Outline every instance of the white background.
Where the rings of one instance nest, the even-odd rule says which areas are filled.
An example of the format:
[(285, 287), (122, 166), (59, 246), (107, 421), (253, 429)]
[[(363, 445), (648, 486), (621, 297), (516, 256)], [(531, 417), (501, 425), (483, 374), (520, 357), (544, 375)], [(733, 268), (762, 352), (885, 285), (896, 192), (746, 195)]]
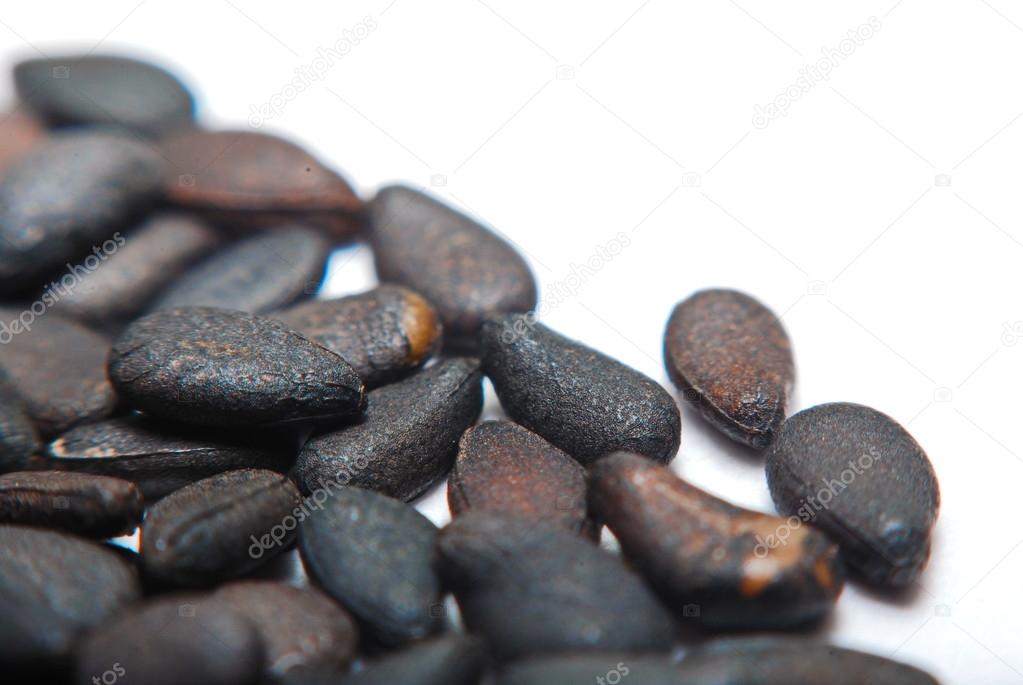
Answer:
[[(663, 327), (672, 305), (700, 287), (731, 285), (755, 294), (782, 316), (795, 345), (799, 377), (793, 411), (825, 401), (846, 400), (873, 405), (908, 426), (935, 462), (943, 497), (931, 564), (918, 587), (900, 599), (881, 597), (851, 582), (821, 634), (835, 642), (923, 665), (947, 683), (1023, 683), (1020, 494), (1023, 446), (1018, 388), (1023, 366), (1023, 240), (1021, 188), (1023, 6), (1004, 0), (755, 3), (751, 0), (707, 2), (537, 2), (479, 1), (271, 2), (135, 0), (123, 3), (8, 3), (0, 16), (0, 48), (5, 61), (72, 48), (149, 55), (180, 71), (200, 95), (200, 116), (211, 125), (244, 127), (259, 104), (270, 101), (325, 49), (365, 22), (374, 27), (318, 80), (290, 99), (264, 127), (297, 138), (345, 173), (364, 194), (394, 179), (428, 187), (504, 232), (527, 256), (546, 297), (560, 283), (578, 286), (544, 313), (544, 321), (666, 383), (660, 352)], [(736, 503), (771, 511), (760, 458), (717, 437), (686, 409), (677, 470), (692, 481)], [(764, 128), (753, 126), (754, 106), (767, 104), (872, 16), (880, 27)], [(330, 293), (355, 291), (373, 283), (369, 251), (359, 247), (336, 258)], [(621, 231), (629, 247), (578, 283), (572, 274)], [(442, 491), (422, 505), (438, 523), (447, 516)]]

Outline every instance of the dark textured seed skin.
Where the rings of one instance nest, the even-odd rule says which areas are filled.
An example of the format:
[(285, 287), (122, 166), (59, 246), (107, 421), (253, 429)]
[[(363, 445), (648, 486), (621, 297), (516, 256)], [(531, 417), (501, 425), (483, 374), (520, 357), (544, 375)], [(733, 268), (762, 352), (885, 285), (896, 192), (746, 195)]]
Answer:
[(313, 588), (296, 588), (279, 582), (250, 580), (231, 583), (221, 587), (211, 599), (250, 621), (259, 633), (265, 652), (263, 679), (276, 682), (293, 669), (322, 669), (341, 674), (354, 656), (358, 641), (358, 633), (355, 623), (348, 613), (324, 594)]
[(830, 499), (812, 521), (838, 543), (849, 566), (870, 583), (885, 587), (905, 587), (914, 581), (925, 566), (930, 552), (930, 532), (936, 520), (940, 498), (936, 476), (924, 451), (904, 428), (887, 415), (868, 407), (850, 403), (830, 403), (804, 410), (786, 421), (766, 456), (767, 480), (775, 505), (782, 514), (792, 515), (809, 502), (808, 498), (823, 501), (818, 495), (823, 489)]
[(448, 472), (455, 457), (460, 436), (477, 419), (482, 408), (482, 387), (478, 360), (466, 358), (455, 358), (441, 361), (401, 382), (386, 386), (370, 393), (366, 415), (360, 423), (311, 438), (300, 452), (292, 475), (304, 493), (308, 493), (332, 484), (352, 485), (377, 491), (407, 501), (419, 496)]
[(182, 586), (203, 586), (234, 577), (259, 566), (285, 550), (294, 535), (294, 526), (284, 533), (279, 544), (275, 540), (254, 550), (255, 543), (277, 526), (301, 504), (301, 497), (293, 484), (280, 474), (266, 470), (244, 469), (223, 473), (195, 483), (173, 493), (150, 508), (142, 528), (140, 561), (146, 576), (159, 583)]
[(420, 642), (370, 663), (364, 671), (347, 676), (339, 685), (393, 685), (399, 683), (406, 685), (475, 685), (480, 682), (485, 666), (485, 654), (481, 644), (477, 640), (461, 635), (452, 634)]
[(343, 420), (360, 414), (365, 405), (365, 388), (355, 372), (342, 358), (273, 320), (241, 312), (203, 307), (157, 311), (131, 324), (111, 348), (108, 374), (120, 397), (133, 407), (160, 418), (216, 427), (258, 427), (310, 421), (324, 422)]
[(566, 454), (530, 431), (509, 421), (487, 421), (468, 429), (461, 437), (458, 454), (448, 480), (448, 501), (452, 515), (457, 516), (467, 511), (487, 511), (542, 520), (575, 533), (583, 532), (587, 527), (586, 476), (584, 468)]
[(366, 632), (382, 644), (393, 645), (422, 638), (440, 629), (441, 583), (433, 568), (437, 530), (430, 521), (406, 504), (375, 492), (352, 487), (337, 487), (323, 492), (325, 500), (314, 494), (308, 501), (323, 505), (304, 519), (299, 526), (299, 549), (307, 571), (316, 583), (360, 619)]
[(380, 190), (370, 204), (371, 238), (378, 276), (383, 280), (405, 285), (420, 293), (437, 308), (444, 326), (446, 347), (472, 353), (478, 349), (477, 336), (483, 317), (490, 313), (531, 311), (537, 303), (537, 288), (528, 265), (512, 246), (497, 235), (470, 218), (413, 189), (402, 186), (390, 186)]
[(716, 289), (698, 292), (675, 307), (668, 323), (664, 341), (665, 364), (672, 381), (709, 422), (731, 439), (757, 449), (763, 449), (773, 440), (784, 418), (795, 375), (790, 341), (781, 323), (771, 311), (752, 297), (733, 290)]
[(535, 654), (598, 650), (647, 651), (668, 650), (673, 641), (673, 621), (639, 577), (625, 567), (621, 559), (568, 532), (543, 523), (482, 512), (470, 512), (454, 520), (441, 533), (439, 542), (440, 566), (447, 586), (453, 591), (468, 629), (483, 636), (498, 659), (516, 659)]
[(187, 307), (203, 306), (262, 313), (287, 305), (317, 289), (322, 279), (330, 247), (326, 239), (312, 230), (296, 226), (278, 231), (257, 234), (228, 247), (193, 267), (162, 292), (149, 307), (150, 311)]
[(438, 317), (432, 306), (416, 293), (403, 287), (385, 284), (367, 292), (331, 300), (314, 300), (298, 304), (270, 315), (343, 357), (353, 367), (370, 389), (401, 379), (417, 369), (436, 352), (440, 345), (442, 328)]
[(283, 471), (290, 467), (296, 449), (280, 438), (257, 434), (249, 437), (160, 422), (135, 415), (80, 426), (62, 435), (50, 443), (41, 462), (44, 468), (117, 477), (137, 484), (147, 502), (152, 502), (194, 482), (226, 471), (244, 468), (257, 468)]
[[(14, 67), (14, 80), (19, 97), (53, 126), (80, 125), (106, 125), (124, 127), (147, 136), (156, 136), (178, 127), (190, 125), (194, 117), (193, 97), (174, 76), (154, 65), (127, 58), (98, 55), (65, 55), (60, 57), (24, 61)], [(62, 77), (54, 77), (62, 69), (67, 70)]]
[[(52, 314), (47, 314), (31, 322), (31, 330), (20, 329), (3, 347), (3, 353), (0, 357), (0, 368), (6, 371), (12, 385), (42, 437), (49, 437), (67, 430), (79, 424), (104, 418), (114, 410), (117, 399), (106, 374), (106, 360), (110, 346), (107, 339), (74, 321)], [(19, 317), (22, 312), (9, 308), (0, 308), (0, 322), (8, 325)]]
[[(699, 606), (698, 620), (701, 624), (722, 629), (785, 628), (818, 621), (831, 610), (843, 586), (844, 570), (836, 546), (822, 533), (807, 526), (791, 527), (785, 519), (734, 506), (685, 482), (667, 468), (637, 455), (618, 453), (598, 461), (590, 470), (590, 507), (617, 537), (625, 555), (649, 583), (680, 616), (687, 617), (686, 608)], [(787, 539), (772, 546), (772, 541), (787, 533)]]
[(362, 203), (346, 181), (300, 147), (279, 137), (251, 131), (213, 131), (191, 130), (165, 140), (161, 151), (172, 162), (164, 185), (167, 197), (176, 205), (201, 213), (219, 224), (238, 228), (271, 227), (296, 222), (325, 231), (339, 238), (348, 237), (362, 227)]
[(481, 334), (484, 372), (492, 381), (502, 405), (510, 417), (571, 455), (584, 465), (614, 451), (630, 451), (667, 464), (674, 457), (680, 444), (681, 425), (679, 409), (672, 397), (653, 380), (609, 357), (555, 332), (525, 315), (490, 316), (484, 323)]
[(203, 223), (187, 216), (163, 214), (155, 216), (114, 243), (120, 246), (97, 269), (82, 276), (76, 286), (55, 303), (54, 311), (91, 323), (103, 323), (128, 319), (139, 313), (157, 292), (180, 273), (188, 264), (205, 255), (216, 246), (218, 238), (215, 232)]
[(27, 467), (33, 455), (41, 450), (41, 442), (35, 427), (25, 408), (22, 400), (9, 380), (6, 373), (0, 365), (0, 473), (19, 470)]
[(76, 639), (86, 630), (98, 625), (141, 594), (135, 568), (117, 553), (96, 543), (63, 533), (18, 525), (0, 525), (0, 606), (3, 610), (3, 618), (0, 622), (0, 664), (17, 664), (66, 657)]
[(111, 671), (125, 684), (142, 683), (146, 685), (180, 685), (187, 683), (210, 685), (255, 685), (259, 680), (263, 651), (257, 630), (248, 620), (204, 595), (179, 594), (162, 597), (135, 608), (106, 623), (87, 637), (76, 649), (75, 684), (91, 685), (106, 672)]
[(22, 111), (14, 110), (0, 115), (0, 173), (4, 172), (17, 159), (45, 138), (45, 131), (38, 120)]
[(724, 683), (740, 683), (747, 685), (851, 685), (938, 685), (938, 681), (931, 676), (913, 667), (874, 655), (796, 638), (755, 637), (720, 640), (696, 647), (678, 666), (679, 682), (688, 685), (720, 685)]
[(58, 134), (37, 145), (13, 163), (0, 180), (0, 293), (29, 291), (42, 284), (44, 277), (71, 262), (76, 264), (82, 253), (91, 251), (95, 245), (113, 237), (136, 213), (149, 208), (158, 189), (164, 162), (152, 148), (128, 136), (106, 131), (76, 131)]
[(685, 685), (689, 681), (682, 680), (677, 668), (667, 656), (640, 655), (620, 652), (570, 654), (528, 659), (516, 662), (503, 669), (496, 681), (497, 685), (594, 685), (601, 682), (638, 683), (642, 685)]
[(30, 525), (59, 529), (84, 536), (102, 539), (125, 534), (135, 529), (142, 519), (143, 505), (142, 495), (135, 485), (127, 481), (109, 477), (51, 471), (11, 472), (0, 477), (0, 522)]

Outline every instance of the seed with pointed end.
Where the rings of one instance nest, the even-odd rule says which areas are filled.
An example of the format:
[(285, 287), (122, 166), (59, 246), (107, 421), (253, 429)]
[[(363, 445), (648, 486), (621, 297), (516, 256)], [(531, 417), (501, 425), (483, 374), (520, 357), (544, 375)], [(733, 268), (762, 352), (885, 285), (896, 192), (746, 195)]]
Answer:
[(242, 469), (213, 476), (176, 491), (149, 508), (142, 528), (140, 561), (146, 575), (157, 582), (183, 586), (202, 586), (237, 576), (266, 562), (284, 550), (294, 536), (296, 524), (287, 525), (285, 519), (293, 517), (302, 500), (298, 491), (283, 475), (266, 470)]
[(382, 285), (364, 293), (331, 300), (312, 300), (275, 312), (270, 315), (338, 354), (350, 363), (369, 388), (374, 388), (400, 379), (417, 369), (436, 352), (441, 340), (441, 324), (433, 307), (415, 292), (399, 286)]
[(322, 279), (330, 245), (320, 234), (303, 227), (292, 227), (254, 235), (217, 253), (189, 270), (162, 292), (150, 306), (149, 311), (186, 307), (203, 306), (262, 313), (290, 304), (317, 287)]
[(127, 604), (139, 598), (141, 592), (134, 566), (114, 550), (69, 534), (18, 525), (0, 525), (0, 607), (3, 617), (0, 621), (0, 664), (36, 663), (55, 658), (66, 657), (74, 643), (83, 632), (97, 626)]
[(143, 502), (141, 493), (135, 485), (127, 481), (110, 477), (50, 471), (13, 472), (0, 477), (0, 522), (30, 525), (60, 529), (83, 536), (103, 539), (125, 534), (135, 529), (142, 519)]
[(203, 307), (195, 307), (156, 312), (133, 322), (115, 343), (110, 353), (109, 376), (121, 398), (133, 407), (157, 417), (201, 425), (225, 427), (260, 427), (300, 422), (322, 422), (343, 420), (360, 414), (365, 405), (364, 386), (354, 371), (342, 358), (271, 319), (235, 311)]
[(190, 125), (194, 117), (194, 103), (191, 95), (176, 77), (154, 65), (137, 60), (105, 55), (78, 54), (28, 60), (16, 65), (14, 71), (15, 86), (20, 97), (53, 126), (102, 125), (123, 127), (148, 136), (158, 136), (176, 128)]
[(702, 290), (676, 306), (668, 323), (664, 343), (665, 362), (669, 375), (685, 396), (712, 425), (732, 439), (758, 449), (769, 445), (785, 417), (786, 406), (794, 381), (794, 364), (789, 339), (780, 322), (770, 310), (754, 299), (736, 290)]
[[(106, 360), (110, 346), (108, 339), (73, 321), (53, 314), (37, 317), (26, 328), (20, 321), (21, 312), (8, 308), (0, 308), (0, 324), (6, 325), (10, 335), (0, 356), (0, 365), (7, 373), (12, 386), (21, 398), (24, 408), (43, 437), (55, 435), (79, 424), (104, 418), (114, 410), (117, 398), (106, 374)], [(8, 337), (0, 333), (0, 341)]]
[(21, 398), (9, 380), (6, 373), (0, 365), (0, 473), (4, 472), (20, 470), (28, 466), (33, 455), (41, 450), (41, 442), (34, 425), (24, 406)]
[[(35, 146), (13, 163), (0, 180), (0, 292), (10, 293), (35, 290), (54, 271), (64, 269), (67, 263), (77, 264), (82, 255), (112, 237), (129, 220), (152, 205), (163, 171), (164, 160), (149, 146), (129, 136), (106, 131), (83, 130), (57, 134)], [(88, 267), (88, 256), (82, 263)]]
[(222, 225), (238, 228), (272, 227), (295, 222), (325, 231), (341, 238), (349, 236), (361, 228), (362, 203), (346, 181), (305, 150), (289, 141), (272, 135), (250, 131), (209, 131), (194, 129), (163, 140), (161, 153), (171, 161), (163, 189), (172, 204), (197, 212)]
[(488, 317), (481, 331), (484, 371), (493, 383), (503, 407), (511, 418), (573, 456), (584, 465), (614, 451), (631, 451), (661, 462), (668, 462), (676, 455), (680, 441), (680, 413), (673, 398), (653, 380), (609, 357), (555, 332), (525, 314)]
[(935, 473), (924, 451), (903, 427), (886, 415), (868, 407), (850, 403), (830, 403), (807, 409), (786, 420), (767, 454), (767, 479), (773, 500), (781, 513), (794, 516), (805, 510), (814, 512), (813, 524), (828, 533), (841, 547), (846, 562), (869, 582), (880, 586), (903, 587), (913, 582), (925, 566), (930, 552), (930, 533), (938, 514), (939, 494)]
[(12, 163), (45, 138), (45, 131), (41, 124), (33, 117), (17, 109), (0, 115), (0, 173), (4, 172)]
[(76, 285), (56, 301), (53, 311), (85, 321), (101, 323), (128, 319), (136, 315), (159, 290), (174, 278), (190, 263), (207, 254), (217, 244), (217, 236), (209, 227), (188, 216), (157, 215), (115, 242), (119, 247), (96, 270), (82, 274)]
[(470, 428), (462, 436), (457, 457), (448, 480), (448, 500), (452, 515), (457, 516), (467, 511), (488, 511), (543, 520), (576, 533), (583, 531), (587, 524), (586, 471), (568, 455), (528, 430), (508, 421), (488, 421)]
[(359, 618), (371, 636), (383, 644), (393, 645), (425, 637), (440, 628), (440, 616), (435, 609), (441, 602), (441, 584), (433, 569), (434, 548), (438, 531), (432, 523), (410, 506), (386, 496), (358, 488), (337, 486), (313, 494), (307, 501), (318, 506), (300, 524), (299, 548), (308, 573), (323, 589)]
[(153, 502), (187, 485), (225, 471), (246, 468), (256, 468), (283, 471), (290, 467), (296, 448), (287, 444), (286, 438), (261, 433), (242, 435), (161, 422), (135, 415), (80, 426), (61, 435), (48, 446), (46, 455), (39, 460), (44, 468), (117, 477), (136, 483), (147, 502)]
[(477, 335), (484, 315), (496, 312), (527, 312), (534, 308), (537, 299), (536, 286), (527, 264), (511, 245), (472, 219), (411, 188), (391, 185), (380, 190), (370, 204), (371, 237), (378, 276), (383, 280), (405, 285), (420, 293), (437, 308), (444, 326), (445, 344), (452, 348), (472, 352), (477, 349)]
[(301, 450), (292, 474), (302, 491), (308, 493), (333, 485), (352, 485), (377, 491), (406, 501), (414, 499), (447, 474), (455, 457), (460, 436), (478, 417), (482, 407), (482, 390), (479, 362), (468, 358), (445, 359), (399, 383), (386, 386), (370, 393), (365, 418), (357, 424), (314, 437)]
[(719, 685), (723, 683), (741, 683), (745, 685), (818, 685), (824, 682), (833, 685), (939, 685), (932, 676), (908, 665), (870, 654), (797, 638), (754, 637), (721, 640), (695, 647), (678, 666), (678, 683), (689, 685)]
[(592, 510), (613, 531), (629, 561), (682, 617), (686, 608), (696, 604), (700, 623), (720, 628), (783, 628), (819, 620), (831, 610), (842, 588), (844, 574), (837, 547), (820, 532), (801, 524), (795, 528), (787, 520), (731, 505), (683, 481), (669, 469), (633, 454), (618, 453), (598, 461), (590, 471), (590, 494)]
[(264, 651), (256, 628), (245, 618), (203, 595), (178, 594), (158, 598), (136, 607), (106, 623), (83, 640), (76, 650), (76, 685), (92, 685), (97, 676), (109, 672), (128, 681), (149, 685), (179, 685), (183, 683), (201, 683), (205, 685), (253, 685), (257, 684)]
[(468, 629), (485, 637), (493, 654), (501, 659), (514, 659), (533, 654), (597, 650), (649, 651), (669, 649), (673, 639), (673, 621), (639, 577), (626, 568), (621, 559), (568, 532), (544, 523), (485, 512), (470, 512), (457, 518), (442, 531), (439, 542), (440, 566), (446, 582), (454, 593)]
[(333, 670), (337, 676), (343, 671), (354, 656), (358, 641), (358, 633), (355, 623), (348, 613), (320, 591), (310, 587), (297, 588), (274, 581), (237, 581), (223, 586), (212, 596), (211, 601), (222, 605), (250, 621), (258, 632), (264, 645), (265, 655), (263, 677), (267, 680), (277, 681), (290, 671), (317, 668)]

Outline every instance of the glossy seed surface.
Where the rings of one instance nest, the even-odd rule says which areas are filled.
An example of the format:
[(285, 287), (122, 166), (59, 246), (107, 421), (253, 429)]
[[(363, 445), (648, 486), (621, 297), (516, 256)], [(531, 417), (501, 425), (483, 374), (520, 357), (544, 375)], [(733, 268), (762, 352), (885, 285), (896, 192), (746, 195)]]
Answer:
[(135, 415), (80, 426), (61, 435), (50, 443), (41, 462), (45, 468), (116, 477), (136, 483), (147, 502), (152, 502), (194, 482), (225, 471), (246, 468), (258, 468), (282, 471), (290, 467), (295, 450), (286, 439), (260, 434), (248, 436), (161, 422)]
[(14, 161), (45, 138), (45, 131), (40, 122), (32, 116), (17, 108), (16, 110), (0, 114), (0, 173), (4, 172)]
[(446, 584), (454, 592), (467, 628), (487, 639), (492, 653), (499, 659), (515, 659), (535, 654), (597, 650), (652, 651), (670, 649), (673, 639), (674, 623), (641, 579), (626, 567), (622, 560), (573, 534), (547, 524), (483, 512), (471, 512), (457, 518), (442, 531), (439, 543), (440, 565)]
[(542, 520), (576, 533), (583, 531), (587, 524), (586, 470), (568, 455), (528, 430), (509, 421), (488, 421), (476, 425), (465, 432), (461, 438), (458, 454), (448, 480), (448, 501), (452, 515), (457, 516), (467, 511), (487, 511)]
[(843, 586), (844, 570), (835, 545), (824, 534), (801, 522), (797, 527), (785, 519), (734, 506), (682, 480), (669, 469), (637, 455), (618, 453), (598, 461), (590, 471), (590, 502), (595, 513), (614, 533), (628, 559), (679, 616), (718, 628), (783, 628), (818, 621), (831, 610)]
[(502, 406), (511, 418), (573, 456), (584, 465), (614, 451), (630, 451), (666, 463), (676, 455), (680, 442), (680, 414), (674, 399), (652, 379), (599, 352), (559, 334), (525, 315), (492, 316), (484, 324), (481, 335), (484, 371), (493, 383)]
[(484, 315), (496, 312), (528, 312), (536, 305), (537, 289), (529, 267), (512, 245), (474, 220), (413, 189), (402, 186), (392, 186), (381, 189), (370, 204), (371, 237), (379, 279), (408, 286), (425, 297), (439, 312), (445, 330), (445, 344), (453, 349), (474, 352), (477, 348), (477, 335)]
[(143, 503), (141, 492), (130, 482), (111, 477), (51, 471), (11, 472), (0, 477), (0, 522), (30, 525), (63, 530), (84, 536), (102, 539), (125, 534), (135, 529), (142, 519)]
[(99, 323), (129, 319), (142, 310), (150, 299), (165, 285), (180, 274), (188, 264), (210, 253), (218, 243), (217, 235), (207, 226), (189, 217), (163, 214), (154, 217), (114, 242), (119, 246), (96, 270), (84, 274), (73, 289), (57, 301), (54, 311), (88, 322)]
[(478, 418), (482, 405), (482, 387), (478, 361), (466, 358), (445, 359), (401, 382), (382, 387), (370, 393), (365, 417), (357, 424), (313, 437), (300, 452), (293, 475), (302, 490), (308, 493), (332, 483), (348, 484), (373, 490), (407, 501), (419, 496), (448, 472), (455, 457), (460, 436)]
[(0, 473), (19, 470), (28, 466), (32, 456), (41, 451), (41, 440), (20, 396), (8, 379), (7, 373), (0, 366)]
[(266, 470), (243, 469), (223, 473), (195, 483), (167, 496), (148, 510), (142, 529), (140, 558), (143, 570), (149, 578), (162, 583), (184, 586), (201, 586), (229, 579), (258, 566), (284, 551), (294, 536), (296, 524), (285, 526), (285, 521), (301, 503), (301, 497), (293, 484), (280, 474)]
[(302, 297), (316, 292), (322, 280), (330, 244), (320, 234), (306, 228), (294, 227), (255, 235), (214, 254), (189, 270), (156, 297), (148, 309), (152, 311), (184, 307), (205, 306), (259, 313), (263, 313), (289, 304)]
[(828, 533), (841, 547), (845, 561), (867, 581), (881, 586), (904, 587), (916, 579), (928, 561), (930, 550), (930, 533), (937, 517), (940, 498), (935, 472), (923, 449), (903, 427), (890, 417), (871, 408), (853, 403), (830, 403), (806, 409), (787, 420), (767, 455), (767, 480), (777, 510), (789, 516), (809, 511), (814, 525)]
[(343, 673), (354, 656), (358, 641), (358, 631), (352, 617), (330, 598), (314, 588), (297, 588), (277, 582), (248, 580), (226, 584), (216, 591), (211, 599), (249, 620), (259, 633), (265, 652), (263, 678), (277, 681), (290, 671), (317, 668)]
[(121, 398), (131, 406), (157, 417), (201, 425), (225, 427), (254, 427), (301, 422), (345, 420), (360, 415), (365, 403), (364, 386), (354, 371), (342, 358), (273, 320), (241, 312), (203, 307), (159, 311), (134, 321), (115, 343), (110, 354), (109, 375)]
[(90, 634), (76, 650), (75, 684), (94, 685), (95, 679), (110, 671), (112, 678), (128, 683), (143, 683), (147, 685), (179, 685), (186, 683), (209, 685), (255, 685), (259, 679), (263, 653), (257, 629), (245, 618), (203, 595), (179, 594), (155, 599), (122, 614)]
[(100, 125), (123, 127), (144, 135), (154, 136), (191, 124), (194, 116), (194, 103), (191, 95), (178, 79), (157, 66), (137, 60), (105, 55), (77, 54), (24, 61), (15, 66), (14, 79), (18, 95), (53, 126)]
[(436, 352), (441, 342), (441, 323), (433, 307), (419, 295), (403, 287), (385, 284), (364, 293), (330, 300), (312, 300), (269, 314), (344, 358), (353, 367), (370, 389), (398, 380), (414, 371)]
[(165, 140), (160, 150), (171, 162), (164, 186), (166, 195), (172, 203), (201, 213), (219, 224), (240, 228), (267, 227), (297, 222), (325, 231), (337, 237), (349, 236), (361, 228), (362, 203), (347, 182), (304, 149), (284, 139), (264, 133), (237, 130), (221, 131), (191, 130)]
[(695, 647), (679, 666), (679, 682), (688, 685), (719, 685), (723, 683), (741, 683), (745, 685), (818, 685), (822, 683), (843, 685), (938, 685), (938, 681), (928, 674), (910, 666), (878, 656), (798, 638), (756, 637), (722, 640)]
[(164, 160), (149, 146), (129, 136), (106, 131), (83, 130), (57, 134), (35, 146), (11, 165), (0, 179), (0, 292), (33, 291), (56, 278), (69, 276), (66, 265), (88, 268), (94, 247), (108, 254), (107, 244), (135, 215), (152, 207), (163, 171)]
[[(5, 324), (10, 332), (9, 340), (3, 345), (0, 366), (6, 371), (12, 386), (21, 398), (24, 408), (44, 438), (66, 431), (76, 425), (105, 418), (114, 410), (116, 403), (115, 392), (107, 378), (106, 365), (110, 344), (106, 338), (74, 321), (52, 314), (34, 318), (27, 329), (23, 325), (16, 330), (15, 324), (21, 325), (21, 312), (10, 308), (0, 308), (0, 330)], [(0, 331), (0, 340), (7, 337)]]
[(422, 638), (438, 630), (441, 624), (441, 583), (433, 568), (438, 529), (416, 510), (400, 501), (360, 488), (338, 486), (315, 492), (306, 501), (312, 512), (300, 524), (299, 547), (307, 572), (318, 585), (359, 618), (368, 634), (383, 644), (392, 645)]
[(18, 525), (0, 525), (0, 606), (3, 610), (3, 618), (0, 622), (0, 664), (14, 664), (67, 657), (75, 640), (87, 630), (93, 628), (139, 597), (141, 593), (135, 568), (119, 554), (99, 544), (65, 533)]
[(784, 418), (795, 375), (790, 341), (781, 323), (771, 311), (752, 297), (736, 291), (718, 289), (698, 292), (676, 306), (668, 323), (664, 341), (665, 362), (670, 377), (683, 394), (713, 426), (734, 440), (758, 449), (766, 447), (774, 438)]

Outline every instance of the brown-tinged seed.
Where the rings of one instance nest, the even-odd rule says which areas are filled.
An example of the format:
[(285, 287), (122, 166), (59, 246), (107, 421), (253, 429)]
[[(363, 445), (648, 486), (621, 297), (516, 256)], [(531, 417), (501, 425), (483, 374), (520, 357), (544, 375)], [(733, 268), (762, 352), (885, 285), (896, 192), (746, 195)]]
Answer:
[(399, 286), (382, 285), (368, 292), (330, 300), (314, 300), (298, 304), (270, 315), (343, 357), (353, 367), (369, 389), (401, 379), (418, 368), (437, 351), (441, 340), (441, 323), (433, 307), (415, 292)]
[(202, 213), (215, 222), (241, 228), (274, 226), (297, 221), (326, 231), (337, 237), (348, 237), (361, 227), (362, 203), (347, 182), (302, 148), (277, 136), (251, 131), (215, 131), (193, 130), (164, 140), (161, 151), (172, 162), (165, 183), (165, 192), (172, 203)]
[(0, 522), (30, 525), (59, 529), (84, 536), (102, 539), (125, 534), (135, 529), (142, 519), (143, 502), (141, 493), (133, 483), (112, 477), (52, 471), (12, 472), (0, 477)]
[(771, 311), (752, 297), (733, 290), (717, 289), (698, 292), (675, 307), (668, 323), (664, 341), (665, 362), (669, 375), (684, 395), (713, 426), (734, 440), (759, 450), (769, 445), (785, 417), (786, 408), (794, 381), (794, 363), (789, 339), (781, 323)]
[(370, 204), (371, 237), (379, 279), (408, 286), (424, 296), (439, 312), (445, 331), (445, 345), (452, 349), (473, 352), (478, 349), (477, 336), (483, 317), (490, 313), (531, 311), (537, 303), (537, 289), (527, 263), (508, 242), (470, 218), (413, 189), (402, 186), (390, 186), (380, 190)]
[(27, 412), (20, 396), (9, 380), (6, 372), (0, 365), (0, 473), (19, 470), (28, 467), (33, 456), (41, 450), (41, 442), (34, 424)]
[(104, 418), (115, 409), (116, 396), (106, 374), (106, 359), (111, 345), (106, 338), (76, 322), (53, 314), (35, 317), (26, 325), (22, 321), (22, 312), (9, 308), (0, 308), (0, 342), (3, 346), (0, 365), (6, 371), (28, 414), (43, 437), (50, 437), (79, 424)]
[(0, 114), (0, 173), (4, 172), (12, 163), (45, 138), (45, 130), (37, 119), (21, 111), (16, 110)]
[(784, 628), (818, 621), (831, 610), (843, 586), (844, 570), (836, 547), (824, 534), (801, 522), (794, 527), (789, 520), (734, 506), (682, 480), (669, 469), (637, 455), (618, 453), (597, 461), (590, 473), (590, 503), (594, 513), (613, 531), (628, 559), (683, 620), (691, 619), (708, 626), (727, 629)]
[(487, 421), (465, 431), (460, 441), (458, 454), (448, 480), (448, 501), (452, 515), (457, 516), (468, 510), (488, 511), (543, 520), (576, 533), (587, 531), (586, 473), (583, 467), (568, 455), (528, 430), (509, 421)]

